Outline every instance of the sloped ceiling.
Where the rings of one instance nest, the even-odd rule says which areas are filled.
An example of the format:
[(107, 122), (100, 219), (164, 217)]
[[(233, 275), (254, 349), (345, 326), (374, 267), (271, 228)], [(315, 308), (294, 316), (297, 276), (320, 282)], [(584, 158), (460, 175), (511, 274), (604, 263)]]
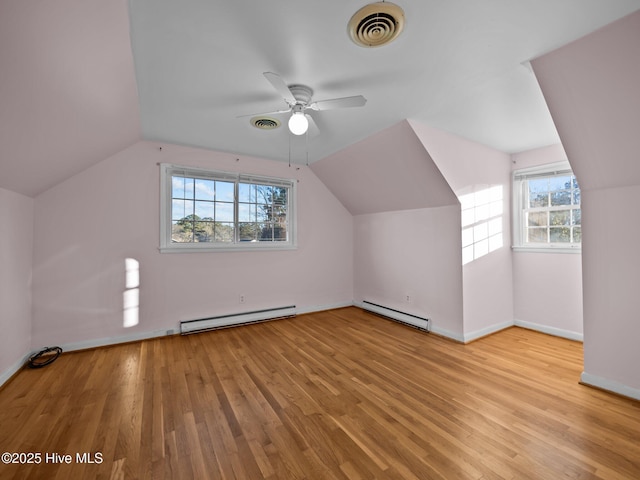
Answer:
[(435, 207), (458, 204), (457, 198), (408, 122), (403, 120), (397, 124), (312, 164), (311, 168), (315, 173), (349, 211), (353, 215)]
[[(558, 137), (534, 75), (524, 63), (640, 8), (640, 0), (496, 0), (489, 2), (462, 0), (397, 1), (405, 11), (406, 29), (398, 39), (384, 47), (368, 49), (353, 45), (346, 32), (349, 18), (367, 2), (351, 0), (341, 2), (301, 1), (209, 0), (0, 0), (0, 187), (33, 196), (142, 138), (287, 161), (290, 150), (307, 152), (312, 163), (409, 118), (509, 153), (558, 142)], [(306, 139), (288, 135), (285, 127), (265, 132), (250, 126), (247, 118), (236, 116), (280, 109), (286, 105), (261, 74), (266, 71), (278, 73), (289, 83), (304, 83), (314, 90), (314, 100), (362, 94), (369, 100), (365, 107), (313, 113), (321, 133)]]
[(564, 147), (582, 189), (595, 189), (621, 186), (640, 185), (640, 12), (636, 12), (581, 39), (536, 59), (532, 62), (562, 137)]
[(140, 118), (129, 33), (129, 21), (126, 0), (0, 0), (0, 187), (30, 196), (34, 196), (61, 181), (121, 150), (141, 138)]

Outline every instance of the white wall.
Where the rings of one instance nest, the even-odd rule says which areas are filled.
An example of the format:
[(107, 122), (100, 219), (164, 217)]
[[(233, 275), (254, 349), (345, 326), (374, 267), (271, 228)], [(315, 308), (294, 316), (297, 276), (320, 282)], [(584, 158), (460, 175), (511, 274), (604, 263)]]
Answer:
[(33, 199), (0, 187), (0, 332), (0, 385), (22, 365), (29, 351), (31, 334), (31, 287), (34, 209)]
[[(355, 244), (354, 258), (355, 272), (354, 302), (365, 300), (419, 316), (431, 318), (433, 332), (463, 341), (462, 306), (462, 279), (460, 229), (460, 205), (450, 206), (360, 215), (354, 216)], [(408, 294), (410, 301), (405, 301)]]
[[(181, 320), (295, 304), (299, 309), (306, 310), (351, 304), (353, 296), (353, 218), (307, 167), (290, 167), (284, 163), (169, 145), (140, 142), (38, 196), (35, 202), (35, 213), (33, 346), (63, 344), (71, 348), (139, 337), (176, 328)], [(293, 251), (159, 254), (159, 172), (158, 161), (298, 179), (298, 248)], [(123, 301), (125, 261), (129, 256), (140, 262), (140, 319), (138, 326), (123, 328)], [(246, 304), (239, 305), (239, 294), (246, 295)]]
[[(516, 324), (548, 333), (578, 340), (583, 340), (582, 256), (578, 253), (542, 253), (515, 251), (513, 255), (514, 315)], [(512, 169), (515, 170), (568, 160), (562, 145), (557, 144), (512, 155)]]

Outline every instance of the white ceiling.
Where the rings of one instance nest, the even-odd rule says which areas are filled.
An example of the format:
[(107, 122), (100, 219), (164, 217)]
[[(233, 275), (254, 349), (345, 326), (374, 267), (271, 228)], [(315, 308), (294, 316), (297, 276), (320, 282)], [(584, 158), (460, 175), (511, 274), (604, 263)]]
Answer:
[[(353, 45), (347, 33), (348, 20), (367, 0), (332, 2), (311, 1), (199, 0), (130, 0), (131, 32), (141, 112), (142, 131), (145, 138), (276, 159), (288, 160), (290, 140), (294, 152), (304, 151), (306, 140), (311, 163), (408, 117), (510, 153), (552, 144), (560, 141), (537, 83), (527, 61), (580, 37), (640, 7), (639, 0), (449, 0), (395, 1), (405, 10), (406, 28), (399, 38), (386, 46), (368, 49)], [(308, 139), (288, 135), (285, 124), (277, 130), (261, 131), (249, 125), (249, 117), (236, 118), (240, 115), (278, 110), (287, 105), (262, 75), (266, 70), (280, 74), (288, 83), (306, 84), (315, 90), (314, 100), (363, 94), (369, 100), (365, 107), (312, 113), (321, 134)]]
[(366, 107), (313, 113), (321, 134), (308, 139), (309, 161), (314, 162), (407, 118), (513, 153), (559, 141), (535, 78), (525, 63), (640, 8), (640, 0), (395, 0), (406, 12), (406, 30), (390, 45), (372, 49), (357, 47), (347, 36), (347, 24), (352, 15), (369, 1), (255, 0), (0, 0), (0, 186), (32, 197), (143, 138), (288, 161), (290, 147), (295, 161), (304, 161), (305, 138), (289, 136), (285, 126), (273, 131), (260, 131), (239, 115), (282, 109), (286, 105), (262, 75), (266, 70), (280, 74), (288, 83), (304, 83), (315, 90), (314, 100), (363, 94), (368, 100)]

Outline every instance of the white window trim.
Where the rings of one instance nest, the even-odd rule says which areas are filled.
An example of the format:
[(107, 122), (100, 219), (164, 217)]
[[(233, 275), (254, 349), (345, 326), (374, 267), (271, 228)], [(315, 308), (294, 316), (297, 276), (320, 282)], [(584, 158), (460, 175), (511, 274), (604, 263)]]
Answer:
[(512, 251), (517, 252), (542, 253), (560, 253), (581, 254), (581, 244), (573, 244), (569, 246), (558, 244), (545, 244), (527, 245), (524, 241), (524, 222), (522, 217), (524, 208), (524, 202), (522, 191), (516, 183), (527, 178), (525, 177), (544, 176), (565, 173), (569, 173), (573, 174), (571, 167), (568, 161), (564, 161), (517, 170), (512, 172), (512, 247)]
[[(234, 172), (228, 172), (163, 163), (160, 166), (160, 245), (159, 249), (161, 253), (227, 252), (234, 251), (272, 251), (293, 250), (297, 248), (296, 206), (297, 200), (297, 181), (293, 179), (287, 179)], [(171, 196), (172, 188), (171, 182), (172, 174), (177, 171), (186, 175), (192, 175), (202, 178), (214, 178), (218, 179), (225, 178), (231, 181), (242, 181), (260, 183), (279, 186), (285, 186), (289, 188), (288, 212), (287, 216), (289, 224), (289, 240), (285, 242), (241, 242), (229, 244), (197, 243), (171, 243), (171, 236), (172, 222), (170, 217), (172, 200)]]

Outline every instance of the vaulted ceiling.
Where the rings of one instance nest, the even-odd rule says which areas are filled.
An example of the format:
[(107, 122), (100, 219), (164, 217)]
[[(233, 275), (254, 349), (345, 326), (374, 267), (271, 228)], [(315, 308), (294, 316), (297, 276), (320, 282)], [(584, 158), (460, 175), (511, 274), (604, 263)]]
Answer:
[[(33, 196), (142, 138), (288, 161), (291, 152), (295, 160), (315, 162), (409, 117), (509, 153), (556, 143), (558, 136), (535, 78), (527, 62), (640, 8), (640, 0), (500, 0), (396, 1), (404, 10), (406, 22), (404, 32), (392, 43), (379, 48), (363, 48), (352, 43), (346, 31), (350, 17), (368, 2), (348, 0), (343, 2), (299, 1), (260, 2), (253, 0), (111, 0), (0, 0), (0, 187)], [(288, 83), (311, 86), (316, 100), (363, 94), (368, 100), (364, 107), (311, 113), (320, 133), (294, 138), (286, 130), (287, 115), (279, 115), (284, 126), (270, 131), (255, 129), (243, 115), (278, 110), (287, 105), (261, 74), (274, 71)]]

